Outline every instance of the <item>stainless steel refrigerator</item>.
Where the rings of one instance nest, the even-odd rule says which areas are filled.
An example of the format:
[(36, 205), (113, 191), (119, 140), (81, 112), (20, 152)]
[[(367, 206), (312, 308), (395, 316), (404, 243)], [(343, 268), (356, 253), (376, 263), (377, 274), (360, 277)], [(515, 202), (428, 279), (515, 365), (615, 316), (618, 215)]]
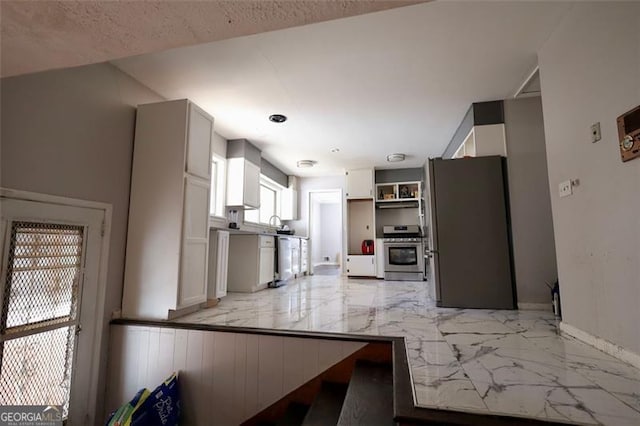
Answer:
[(428, 200), (430, 205), (429, 250), (432, 277), (435, 283), (436, 306), (465, 308), (510, 309), (516, 308), (509, 216), (506, 160), (499, 156), (489, 156), (450, 160), (430, 159), (428, 165)]

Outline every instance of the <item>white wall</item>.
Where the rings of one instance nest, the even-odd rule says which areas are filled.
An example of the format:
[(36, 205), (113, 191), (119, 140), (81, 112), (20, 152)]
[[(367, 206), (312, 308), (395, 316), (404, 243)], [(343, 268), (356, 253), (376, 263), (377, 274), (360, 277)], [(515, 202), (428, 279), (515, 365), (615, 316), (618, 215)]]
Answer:
[[(622, 164), (619, 153), (616, 117), (640, 104), (640, 3), (595, 3), (575, 3), (539, 52), (550, 187), (564, 322), (640, 354), (640, 201), (640, 159)], [(558, 184), (567, 179), (580, 179), (580, 184), (571, 197), (559, 199)], [(590, 141), (590, 124), (601, 122), (602, 140), (594, 145)]]
[(546, 283), (553, 283), (557, 278), (557, 269), (545, 144), (544, 127), (541, 99), (537, 97), (506, 100), (504, 106), (508, 172), (508, 179), (512, 237), (518, 304), (544, 304), (551, 309), (551, 297), (549, 288)]
[[(113, 310), (120, 309), (123, 275), (136, 105), (164, 99), (108, 63), (1, 79), (1, 136), (0, 185), (10, 188), (108, 203), (113, 206), (112, 226), (107, 281), (105, 315), (107, 324)], [(103, 335), (103, 352), (101, 376), (104, 380), (108, 332)]]
[(322, 227), (320, 214), (311, 214), (312, 211), (319, 211), (321, 204), (312, 197), (310, 201), (311, 204), (310, 209), (310, 216), (309, 220), (310, 231), (309, 235), (310, 239), (310, 248), (311, 264), (315, 265), (321, 261), (322, 257), (320, 253)]
[(109, 380), (106, 406), (108, 414), (132, 398), (139, 389), (146, 387), (151, 391), (173, 372), (178, 372), (183, 411), (183, 423), (193, 425), (236, 425), (251, 417), (332, 366), (366, 345), (361, 342), (194, 330), (137, 326), (113, 325), (109, 363)]
[(316, 257), (323, 261), (324, 256), (329, 256), (329, 262), (336, 263), (341, 263), (342, 243), (342, 232), (341, 203), (320, 203), (319, 208), (320, 225), (321, 233), (319, 243), (314, 245), (318, 253)]
[(295, 221), (285, 221), (291, 228), (296, 230), (296, 235), (309, 236), (308, 231), (309, 209), (309, 191), (314, 190), (341, 189), (344, 197), (345, 183), (345, 176), (332, 176), (328, 177), (317, 177), (299, 178), (299, 188), (298, 205), (299, 219)]

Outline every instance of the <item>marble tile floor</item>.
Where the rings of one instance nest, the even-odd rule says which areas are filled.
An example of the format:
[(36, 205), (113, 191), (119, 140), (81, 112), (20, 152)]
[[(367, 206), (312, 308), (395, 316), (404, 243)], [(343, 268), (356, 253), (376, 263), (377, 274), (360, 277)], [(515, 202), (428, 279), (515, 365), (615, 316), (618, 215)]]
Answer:
[(635, 368), (575, 339), (559, 334), (556, 320), (551, 312), (459, 309), (437, 308), (427, 282), (401, 282), (349, 279), (333, 276), (304, 277), (278, 289), (269, 289), (252, 294), (230, 293), (217, 306), (180, 318), (179, 322), (276, 329), (350, 333), (405, 337), (416, 405), (420, 406), (523, 416), (581, 424), (640, 425), (640, 370)]

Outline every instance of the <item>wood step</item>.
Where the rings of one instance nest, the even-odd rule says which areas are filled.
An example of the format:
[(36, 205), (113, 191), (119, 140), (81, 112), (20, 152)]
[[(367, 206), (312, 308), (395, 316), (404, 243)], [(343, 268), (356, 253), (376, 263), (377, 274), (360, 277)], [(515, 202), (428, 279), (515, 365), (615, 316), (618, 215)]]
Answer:
[(300, 426), (302, 423), (308, 411), (309, 405), (293, 402), (288, 405), (287, 409), (282, 417), (276, 422), (276, 426)]
[(302, 424), (304, 426), (319, 426), (336, 425), (339, 419), (344, 400), (347, 390), (348, 385), (339, 383), (323, 382), (319, 392), (308, 411)]
[(387, 364), (380, 364), (358, 361), (355, 366), (337, 425), (344, 426), (358, 425), (377, 426), (395, 425), (393, 418), (393, 388), (392, 367)]

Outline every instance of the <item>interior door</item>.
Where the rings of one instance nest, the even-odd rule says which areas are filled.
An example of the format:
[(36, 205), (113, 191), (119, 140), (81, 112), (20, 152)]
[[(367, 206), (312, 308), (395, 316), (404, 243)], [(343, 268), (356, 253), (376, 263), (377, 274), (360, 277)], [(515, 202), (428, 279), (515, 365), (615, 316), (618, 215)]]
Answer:
[(61, 405), (64, 418), (71, 424), (93, 424), (97, 389), (97, 371), (94, 366), (98, 362), (102, 320), (99, 307), (98, 273), (101, 253), (104, 210), (74, 207), (30, 201), (0, 198), (2, 233), (2, 268), (0, 292), (1, 305), (0, 326), (0, 405)]

